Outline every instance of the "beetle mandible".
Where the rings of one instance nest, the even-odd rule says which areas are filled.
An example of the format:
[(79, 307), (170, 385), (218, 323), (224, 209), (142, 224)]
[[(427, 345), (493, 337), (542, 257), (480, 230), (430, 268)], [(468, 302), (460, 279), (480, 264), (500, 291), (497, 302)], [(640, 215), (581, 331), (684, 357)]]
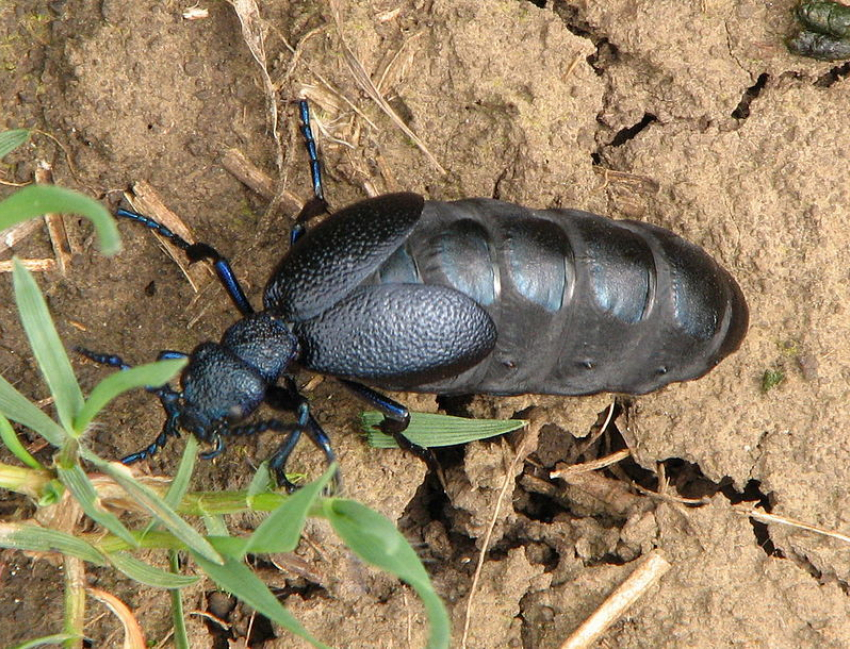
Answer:
[[(273, 430), (287, 433), (269, 462), (280, 485), (289, 486), (284, 465), (302, 434), (306, 434), (332, 462), (334, 456), (328, 437), (311, 414), (291, 375), (296, 366), (333, 376), (385, 415), (383, 428), (408, 449), (423, 452), (402, 435), (409, 420), (408, 409), (360, 382), (385, 389), (458, 394), (480, 393), (507, 395), (529, 393), (584, 395), (606, 391), (641, 395), (675, 382), (698, 379), (740, 346), (748, 327), (748, 307), (734, 278), (702, 249), (663, 228), (636, 221), (618, 221), (571, 209), (536, 210), (482, 197), (451, 202), (431, 201), (409, 192), (366, 199), (338, 211), (307, 231), (307, 221), (327, 210), (306, 100), (300, 102), (301, 126), (309, 154), (314, 196), (297, 217), (291, 236), (291, 247), (267, 281), (260, 313), (252, 309), (227, 260), (208, 244), (190, 244), (151, 218), (123, 209), (116, 214), (143, 224), (178, 244), (192, 261), (208, 259), (242, 315), (218, 343), (204, 341), (189, 354), (164, 350), (158, 358), (188, 357), (179, 392), (169, 386), (148, 389), (159, 397), (167, 416), (163, 430), (151, 445), (123, 459), (128, 464), (151, 456), (182, 429), (213, 445), (206, 458), (222, 452), (225, 438)], [(242, 424), (263, 403), (297, 414), (293, 424), (274, 419)], [(129, 368), (119, 357), (79, 350), (93, 360), (122, 369)]]

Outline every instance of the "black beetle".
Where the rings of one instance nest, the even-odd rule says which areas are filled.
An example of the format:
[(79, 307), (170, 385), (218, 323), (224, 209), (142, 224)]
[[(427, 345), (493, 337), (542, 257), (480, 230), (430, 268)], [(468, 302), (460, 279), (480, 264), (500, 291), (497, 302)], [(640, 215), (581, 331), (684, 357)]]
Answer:
[[(211, 259), (221, 280), (244, 317), (226, 331), (220, 343), (204, 342), (189, 354), (180, 392), (167, 387), (149, 389), (160, 397), (167, 414), (166, 426), (153, 444), (123, 460), (126, 464), (148, 457), (182, 428), (215, 446), (206, 458), (222, 451), (222, 437), (253, 434), (270, 429), (289, 433), (269, 462), (280, 483), (289, 486), (283, 471), (286, 461), (303, 431), (332, 459), (331, 445), (290, 378), (293, 365), (333, 376), (385, 414), (385, 427), (403, 446), (419, 451), (401, 434), (410, 419), (406, 408), (358, 382), (363, 381), (382, 388), (451, 394), (484, 393), (500, 395), (535, 393), (582, 395), (604, 391), (642, 394), (675, 382), (699, 378), (739, 347), (748, 327), (748, 308), (738, 284), (705, 251), (664, 229), (640, 222), (616, 221), (577, 210), (535, 210), (484, 198), (448, 202), (428, 201), (413, 193), (390, 194), (364, 200), (337, 212), (306, 233), (305, 222), (326, 209), (306, 103), (301, 102), (302, 129), (309, 148), (315, 197), (300, 214), (292, 235), (292, 246), (270, 277), (263, 296), (264, 311), (255, 314), (224, 257), (207, 244), (190, 244), (150, 218), (121, 209), (117, 213), (158, 231), (184, 249), (191, 260)], [(297, 422), (287, 424), (275, 419), (240, 425), (264, 400), (274, 408), (298, 412)], [(95, 361), (126, 369), (120, 358), (80, 350)], [(187, 355), (167, 350), (159, 358)]]

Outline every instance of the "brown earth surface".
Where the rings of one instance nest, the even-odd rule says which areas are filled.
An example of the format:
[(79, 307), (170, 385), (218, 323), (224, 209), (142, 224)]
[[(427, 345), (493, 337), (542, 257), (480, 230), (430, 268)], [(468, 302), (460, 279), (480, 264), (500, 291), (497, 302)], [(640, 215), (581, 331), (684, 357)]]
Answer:
[[(737, 277), (751, 306), (750, 332), (741, 349), (703, 379), (638, 398), (618, 398), (614, 424), (589, 446), (585, 439), (614, 398), (398, 396), (413, 409), (496, 418), (521, 413), (532, 422), (526, 433), (442, 453), (448, 484), (444, 495), (419, 462), (400, 452), (370, 450), (356, 433), (359, 405), (329, 379), (308, 389), (314, 411), (335, 442), (350, 495), (397, 521), (421, 555), (452, 614), (455, 646), (460, 644), (475, 563), (505, 478), (513, 485), (496, 522), (481, 580), (472, 597), (468, 647), (557, 647), (653, 549), (659, 549), (673, 567), (601, 640), (607, 647), (850, 647), (850, 546), (841, 540), (783, 525), (758, 523), (741, 513), (754, 506), (831, 531), (850, 533), (850, 437), (845, 428), (850, 406), (850, 270), (850, 150), (848, 65), (815, 62), (788, 54), (782, 40), (793, 29), (792, 0), (629, 0), (552, 2), (448, 0), (261, 2), (267, 64), (279, 111), (282, 164), (278, 171), (263, 82), (230, 5), (198, 2), (210, 15), (194, 21), (182, 17), (192, 2), (25, 1), (0, 3), (1, 129), (33, 127), (45, 133), (3, 160), (2, 180), (26, 183), (41, 160), (52, 164), (56, 181), (116, 206), (124, 189), (147, 180), (198, 235), (228, 255), (256, 305), (269, 271), (286, 246), (293, 215), (247, 189), (221, 166), (222, 153), (236, 147), (298, 197), (310, 196), (309, 175), (291, 100), (304, 94), (312, 99), (331, 204), (340, 206), (374, 192), (411, 190), (439, 200), (485, 195), (537, 207), (570, 207), (663, 225), (705, 248)], [(120, 353), (132, 364), (152, 359), (159, 349), (191, 350), (200, 340), (216, 339), (235, 315), (223, 291), (211, 282), (196, 293), (147, 232), (122, 223), (125, 251), (110, 260), (99, 255), (88, 224), (68, 218), (75, 253), (66, 276), (48, 272), (38, 276), (66, 344)], [(415, 596), (398, 582), (359, 565), (321, 523), (315, 523), (299, 553), (320, 579), (311, 581), (266, 565), (261, 572), (290, 609), (318, 638), (337, 647), (424, 647), (426, 625)], [(0, 645), (60, 631), (62, 574), (49, 563), (6, 551), (0, 555)], [(136, 393), (121, 397), (100, 419), (90, 441), (103, 457), (120, 457), (155, 437), (163, 420), (156, 400)], [(185, 594), (194, 647), (221, 647), (246, 635), (251, 614), (202, 584)], [(0, 371), (29, 397), (47, 397), (17, 320), (8, 276), (0, 280)], [(169, 636), (168, 597), (97, 569), (88, 578), (132, 606), (153, 644)], [(197, 488), (243, 488), (275, 440), (260, 438), (200, 466)], [(589, 461), (627, 444), (636, 458), (600, 473), (602, 485), (547, 480), (554, 464)], [(353, 57), (446, 173), (399, 130), (358, 83), (350, 64)], [(119, 625), (92, 602), (87, 629), (94, 646), (118, 646)], [(255, 620), (250, 646), (300, 647), (288, 634)], [(46, 236), (38, 233), (16, 248), (25, 258), (48, 255)], [(322, 459), (305, 445), (292, 467), (316, 475)], [(172, 449), (148, 463), (153, 473), (173, 474), (179, 453)], [(27, 502), (5, 495), (2, 518), (27, 516)], [(519, 475), (507, 474), (524, 434), (531, 451)], [(78, 361), (84, 387), (91, 387), (107, 371)], [(765, 392), (765, 371), (781, 371), (785, 380)], [(205, 610), (227, 619), (229, 631), (205, 622)], [(675, 497), (706, 498), (701, 508), (678, 503)], [(257, 522), (246, 518), (232, 523), (248, 529)]]

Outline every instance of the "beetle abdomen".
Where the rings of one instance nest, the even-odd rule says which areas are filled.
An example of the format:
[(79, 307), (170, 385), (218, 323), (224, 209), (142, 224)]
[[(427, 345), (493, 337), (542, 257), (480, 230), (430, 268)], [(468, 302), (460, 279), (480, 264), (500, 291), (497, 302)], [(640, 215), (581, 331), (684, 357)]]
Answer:
[(444, 393), (481, 392), (495, 394), (545, 393), (575, 395), (605, 391), (643, 394), (673, 382), (699, 378), (740, 345), (748, 327), (748, 309), (737, 282), (703, 250), (666, 230), (640, 222), (616, 221), (577, 210), (534, 210), (490, 199), (470, 199), (450, 203), (426, 201), (420, 220), (404, 243), (367, 281), (374, 284), (419, 283), (451, 287), (472, 298), (489, 313), (499, 332), (495, 349), (482, 361), (460, 375), (414, 389)]

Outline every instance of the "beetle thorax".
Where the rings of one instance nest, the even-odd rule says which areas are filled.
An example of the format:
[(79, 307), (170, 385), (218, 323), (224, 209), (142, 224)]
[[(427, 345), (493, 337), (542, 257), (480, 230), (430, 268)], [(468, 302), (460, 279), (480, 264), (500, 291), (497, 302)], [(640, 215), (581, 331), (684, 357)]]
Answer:
[(180, 414), (180, 426), (205, 439), (217, 422), (238, 422), (253, 413), (264, 399), (267, 387), (275, 383), (296, 354), (296, 340), (284, 323), (270, 314), (261, 313), (246, 317), (232, 325), (224, 334), (221, 343), (207, 342), (201, 344), (190, 354), (190, 361), (182, 376), (183, 398), (184, 404)]

